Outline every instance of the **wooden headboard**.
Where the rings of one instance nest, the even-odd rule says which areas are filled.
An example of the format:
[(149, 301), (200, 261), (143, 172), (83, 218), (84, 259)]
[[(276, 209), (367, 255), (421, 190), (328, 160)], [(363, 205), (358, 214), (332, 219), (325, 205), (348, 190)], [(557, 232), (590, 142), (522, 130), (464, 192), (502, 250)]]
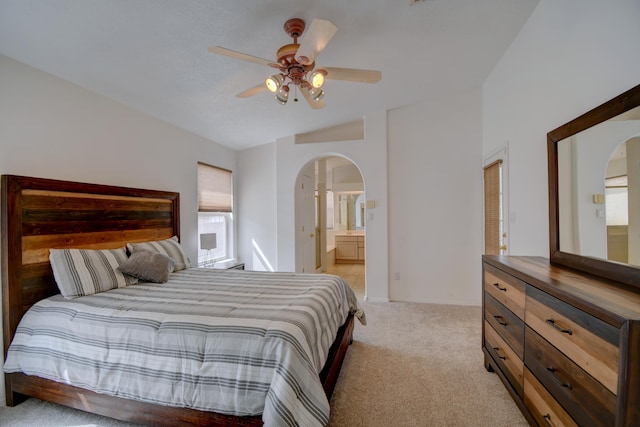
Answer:
[(179, 193), (91, 184), (9, 175), (3, 175), (1, 180), (2, 298), (4, 352), (5, 358), (19, 321), (26, 310), (37, 301), (59, 292), (54, 280), (48, 257), (50, 248), (79, 248), (102, 249), (122, 247), (128, 242), (138, 242), (164, 239), (179, 235)]

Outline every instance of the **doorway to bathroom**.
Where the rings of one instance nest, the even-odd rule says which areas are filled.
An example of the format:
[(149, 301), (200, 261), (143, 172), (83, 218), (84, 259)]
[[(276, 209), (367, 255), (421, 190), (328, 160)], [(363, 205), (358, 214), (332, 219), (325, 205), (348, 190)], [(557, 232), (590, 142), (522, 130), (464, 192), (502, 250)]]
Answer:
[[(326, 156), (309, 162), (301, 171), (298, 178), (296, 201), (296, 229), (298, 234), (296, 255), (302, 262), (303, 271), (324, 272), (339, 275), (347, 280), (359, 297), (363, 297), (365, 293), (365, 248), (367, 212), (363, 177), (358, 167), (350, 160), (341, 156)], [(310, 185), (314, 190), (313, 207), (309, 205)], [(314, 182), (310, 182), (309, 178), (315, 176)], [(313, 257), (309, 256), (309, 251), (313, 251)]]

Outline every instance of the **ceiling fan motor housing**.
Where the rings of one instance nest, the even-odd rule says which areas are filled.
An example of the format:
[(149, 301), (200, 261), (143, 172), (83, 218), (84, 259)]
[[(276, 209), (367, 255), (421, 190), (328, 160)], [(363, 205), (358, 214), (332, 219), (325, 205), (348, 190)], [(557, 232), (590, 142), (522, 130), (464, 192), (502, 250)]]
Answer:
[(297, 43), (297, 39), (303, 32), (305, 28), (305, 21), (299, 18), (293, 18), (286, 21), (284, 25), (284, 29), (287, 34), (294, 39), (294, 43)]
[(303, 84), (305, 75), (315, 67), (315, 62), (308, 64), (303, 64), (297, 61), (295, 56), (300, 46), (297, 41), (304, 31), (306, 26), (305, 21), (299, 18), (293, 18), (286, 21), (284, 25), (284, 30), (289, 36), (293, 38), (293, 43), (282, 46), (278, 51), (276, 56), (280, 69), (287, 78), (295, 85)]

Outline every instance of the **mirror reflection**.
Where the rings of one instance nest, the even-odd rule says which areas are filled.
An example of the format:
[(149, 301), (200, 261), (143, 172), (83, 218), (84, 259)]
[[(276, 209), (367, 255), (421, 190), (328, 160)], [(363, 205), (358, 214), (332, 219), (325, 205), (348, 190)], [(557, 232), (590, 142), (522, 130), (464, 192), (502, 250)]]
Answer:
[(558, 184), (559, 242), (561, 251), (579, 255), (599, 258), (634, 265), (640, 265), (640, 106), (574, 135), (558, 143)]
[(348, 193), (338, 193), (338, 204), (339, 208), (338, 215), (339, 228), (343, 230), (364, 230), (365, 226), (365, 201), (363, 192), (352, 192)]

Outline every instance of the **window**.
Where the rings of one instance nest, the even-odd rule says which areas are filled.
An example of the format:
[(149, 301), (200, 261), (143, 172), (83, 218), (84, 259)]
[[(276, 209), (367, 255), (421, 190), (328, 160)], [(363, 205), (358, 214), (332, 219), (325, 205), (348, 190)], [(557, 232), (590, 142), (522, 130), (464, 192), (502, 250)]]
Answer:
[(198, 266), (211, 266), (217, 261), (225, 260), (233, 258), (233, 220), (232, 171), (212, 166), (202, 163), (198, 163), (198, 232), (200, 236), (199, 240)]
[(484, 240), (485, 246), (484, 253), (487, 255), (501, 255), (506, 248), (502, 240), (505, 236), (504, 228), (503, 209), (502, 160), (497, 160), (484, 168), (484, 209), (485, 233)]

